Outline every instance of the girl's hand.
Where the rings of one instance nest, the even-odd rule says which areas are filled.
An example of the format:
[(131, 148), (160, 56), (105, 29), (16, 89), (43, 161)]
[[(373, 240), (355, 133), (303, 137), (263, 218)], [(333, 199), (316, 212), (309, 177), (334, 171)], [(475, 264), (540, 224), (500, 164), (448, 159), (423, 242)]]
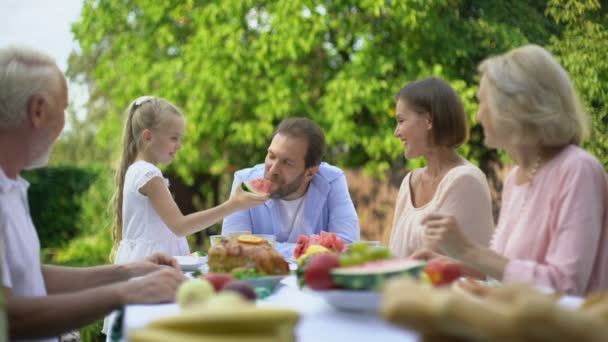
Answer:
[(434, 213), (436, 214), (428, 214), (422, 221), (421, 223), (426, 226), (424, 239), (426, 244), (436, 246), (442, 250), (447, 256), (457, 259), (461, 259), (465, 253), (472, 245), (462, 232), (457, 221), (453, 216)]
[(240, 210), (246, 209), (250, 208), (255, 207), (266, 202), (270, 198), (270, 194), (257, 194), (246, 191), (242, 189), (242, 183), (239, 183), (236, 188), (233, 194), (229, 200), (234, 205)]

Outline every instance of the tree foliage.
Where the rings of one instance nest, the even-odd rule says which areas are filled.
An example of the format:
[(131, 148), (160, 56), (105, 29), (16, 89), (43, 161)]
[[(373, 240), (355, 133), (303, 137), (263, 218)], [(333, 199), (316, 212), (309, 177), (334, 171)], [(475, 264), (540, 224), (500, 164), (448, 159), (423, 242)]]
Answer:
[(561, 61), (573, 78), (577, 89), (592, 117), (592, 126), (590, 138), (587, 142), (585, 147), (602, 160), (604, 167), (608, 169), (608, 89), (606, 85), (608, 78), (608, 60), (605, 55), (608, 50), (608, 8), (596, 0), (572, 0), (566, 1), (550, 0), (546, 13), (558, 22), (564, 25), (565, 29), (562, 36), (556, 36), (551, 38), (551, 48), (560, 57)]
[(36, 228), (43, 248), (57, 248), (64, 247), (68, 241), (81, 233), (83, 229), (78, 223), (78, 218), (82, 215), (84, 205), (82, 197), (101, 174), (103, 170), (94, 167), (86, 168), (79, 168), (71, 166), (61, 166), (61, 167), (37, 169), (22, 173), (30, 184), (28, 191), (29, 206), (33, 222)]
[(440, 76), (450, 81), (462, 96), (473, 125), (470, 144), (461, 149), (467, 158), (483, 163), (497, 158), (483, 147), (481, 129), (474, 123), (477, 64), (485, 57), (531, 41), (543, 45), (562, 27), (546, 16), (544, 3), (533, 1), (436, 0), (278, 1), (233, 0), (211, 1), (180, 0), (162, 1), (130, 0), (125, 1), (95, 0), (85, 2), (80, 21), (72, 27), (81, 48), (70, 57), (70, 77), (87, 85), (90, 90), (89, 118), (96, 123), (95, 146), (115, 158), (120, 142), (123, 110), (131, 100), (143, 94), (153, 94), (167, 98), (182, 108), (187, 118), (186, 142), (174, 165), (179, 175), (190, 182), (195, 173), (218, 174), (262, 161), (272, 128), (283, 118), (294, 115), (307, 116), (320, 123), (325, 130), (330, 148), (326, 159), (341, 166), (365, 166), (368, 171), (379, 174), (391, 167), (403, 165), (402, 146), (392, 135), (394, 128), (394, 94), (407, 82), (432, 75)]

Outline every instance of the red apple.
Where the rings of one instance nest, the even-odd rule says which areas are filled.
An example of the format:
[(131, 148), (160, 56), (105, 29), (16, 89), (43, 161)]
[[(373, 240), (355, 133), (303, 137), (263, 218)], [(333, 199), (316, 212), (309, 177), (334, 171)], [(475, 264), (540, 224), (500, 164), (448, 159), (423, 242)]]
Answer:
[(231, 291), (235, 292), (243, 296), (243, 298), (253, 302), (257, 299), (257, 295), (255, 289), (251, 284), (241, 281), (236, 280), (230, 282), (223, 287), (222, 292)]
[(336, 287), (331, 278), (329, 272), (331, 269), (339, 267), (339, 257), (334, 254), (318, 254), (312, 256), (304, 270), (304, 283), (312, 289), (317, 290), (331, 289)]
[(216, 292), (218, 292), (222, 290), (226, 284), (232, 281), (234, 281), (234, 279), (230, 274), (216, 273), (210, 273), (203, 276), (201, 278), (205, 279), (210, 282), (213, 286)]
[(434, 286), (439, 286), (448, 285), (460, 278), (462, 275), (460, 264), (456, 263), (456, 262), (441, 258), (437, 258), (430, 261), (425, 267), (424, 271), (427, 275)]

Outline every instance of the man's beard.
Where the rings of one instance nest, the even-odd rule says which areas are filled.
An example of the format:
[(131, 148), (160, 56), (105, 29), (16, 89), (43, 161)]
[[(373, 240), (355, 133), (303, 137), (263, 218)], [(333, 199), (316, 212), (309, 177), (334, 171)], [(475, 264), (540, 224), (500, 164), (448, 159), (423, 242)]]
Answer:
[[(290, 183), (284, 184), (270, 194), (270, 198), (277, 199), (284, 199), (298, 190), (304, 181), (305, 177), (305, 170), (301, 175), (297, 176), (295, 180)], [(272, 179), (268, 178), (267, 179), (272, 181)]]

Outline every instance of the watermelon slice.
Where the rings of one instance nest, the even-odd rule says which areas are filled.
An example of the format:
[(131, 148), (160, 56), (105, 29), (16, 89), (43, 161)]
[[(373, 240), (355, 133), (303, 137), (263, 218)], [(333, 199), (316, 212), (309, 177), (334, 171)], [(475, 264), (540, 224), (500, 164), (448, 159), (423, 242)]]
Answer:
[(263, 194), (269, 193), (271, 182), (268, 180), (264, 178), (258, 178), (250, 180), (242, 182), (242, 186), (243, 190), (254, 193)]
[(301, 234), (298, 238), (294, 252), (294, 256), (296, 259), (300, 257), (303, 253), (304, 254), (309, 245), (309, 240), (308, 236), (302, 235)]
[(344, 241), (332, 232), (321, 231), (320, 234), (321, 235), (313, 234), (309, 236), (303, 235), (299, 235), (294, 252), (294, 256), (297, 260), (302, 254), (305, 254), (309, 246), (318, 245), (325, 247), (329, 249), (334, 252), (342, 252), (344, 249)]
[(360, 290), (375, 290), (379, 289), (383, 282), (389, 278), (402, 275), (408, 275), (414, 278), (419, 278), (427, 262), (415, 260), (399, 258), (376, 261), (372, 261), (356, 266), (335, 268), (330, 271), (331, 278), (336, 285), (349, 289)]

